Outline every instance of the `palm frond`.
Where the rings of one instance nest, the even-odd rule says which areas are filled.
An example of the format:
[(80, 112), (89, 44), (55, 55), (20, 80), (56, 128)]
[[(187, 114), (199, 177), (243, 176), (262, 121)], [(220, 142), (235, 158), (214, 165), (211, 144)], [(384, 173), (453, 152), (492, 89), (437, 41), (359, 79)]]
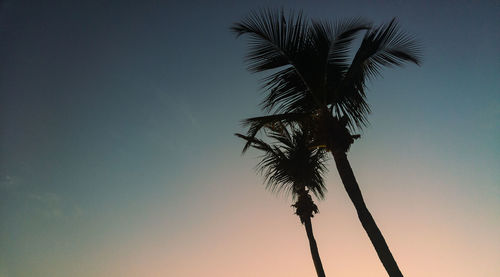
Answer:
[(353, 19), (342, 21), (337, 21), (328, 28), (333, 30), (333, 35), (331, 39), (331, 45), (328, 58), (328, 65), (326, 75), (327, 103), (333, 104), (337, 115), (340, 117), (345, 115), (349, 117), (349, 127), (353, 128), (361, 125), (360, 123), (365, 121), (364, 112), (360, 111), (368, 108), (368, 106), (362, 97), (356, 93), (350, 97), (356, 99), (346, 99), (346, 97), (342, 97), (338, 89), (339, 85), (349, 69), (350, 63), (350, 48), (353, 41), (361, 31), (368, 30), (372, 25), (360, 18), (353, 18)]
[(307, 97), (318, 106), (319, 102), (314, 96), (314, 79), (318, 75), (311, 70), (315, 68), (314, 49), (311, 45), (309, 37), (310, 21), (304, 17), (301, 11), (296, 12), (291, 10), (286, 17), (284, 10), (261, 9), (253, 12), (241, 22), (233, 24), (231, 28), (238, 36), (249, 35), (249, 50), (247, 54), (248, 69), (253, 72), (261, 72), (274, 69), (279, 70), (263, 80), (263, 88), (269, 91), (269, 96), (262, 103), (262, 107), (268, 111), (276, 107), (281, 111), (291, 112), (296, 107), (301, 105), (294, 105), (295, 101)]
[[(335, 75), (339, 74), (340, 75), (345, 74), (345, 70), (348, 68), (350, 59), (350, 47), (360, 31), (368, 30), (371, 28), (371, 24), (361, 18), (354, 18), (340, 21), (338, 21), (332, 24), (324, 23), (328, 28), (332, 34), (331, 43), (328, 60), (328, 66), (341, 69)], [(329, 79), (331, 77), (329, 73)]]
[(232, 25), (231, 29), (238, 36), (245, 35), (249, 35), (250, 50), (246, 57), (251, 71), (258, 72), (281, 67), (287, 65), (294, 66), (295, 59), (297, 59), (304, 42), (303, 39), (306, 35), (308, 26), (307, 20), (300, 11), (296, 13), (291, 9), (288, 17), (285, 16), (284, 10), (259, 9), (261, 10), (251, 12), (251, 14), (240, 22)]
[(287, 67), (263, 79), (263, 89), (269, 92), (260, 104), (265, 111), (269, 112), (275, 108), (275, 113), (296, 111), (298, 107), (304, 106), (297, 103), (305, 98), (309, 98), (306, 102), (314, 103), (309, 87), (305, 84), (302, 78), (293, 67)]
[(327, 92), (322, 94), (323, 100), (326, 100), (327, 95), (333, 92), (332, 88), (338, 83), (349, 67), (350, 53), (350, 47), (352, 42), (357, 36), (359, 32), (370, 28), (370, 24), (360, 18), (354, 18), (352, 19), (334, 22), (322, 21), (313, 21), (310, 33), (312, 46), (317, 54), (317, 58), (316, 66), (321, 69), (321, 72), (316, 72), (318, 75), (317, 83), (321, 85), (321, 89)]
[[(266, 127), (272, 127), (277, 124), (292, 124), (301, 122), (306, 120), (310, 115), (306, 113), (287, 113), (285, 114), (276, 114), (258, 117), (248, 118), (242, 121), (242, 125), (245, 127), (248, 127), (247, 136), (251, 137), (255, 137), (259, 131)], [(245, 145), (244, 152), (245, 152), (249, 145)]]
[[(266, 143), (262, 140), (258, 139), (254, 137), (247, 136), (237, 133), (235, 133), (235, 137), (236, 136), (243, 139), (247, 141), (248, 146), (247, 148), (251, 146), (259, 150), (265, 151), (268, 152), (273, 152), (273, 150), (271, 146)], [(247, 151), (246, 150), (245, 148), (243, 152), (242, 150), (242, 154)]]
[(388, 23), (372, 29), (366, 33), (360, 46), (354, 57), (350, 67), (336, 89), (338, 93), (336, 99), (331, 99), (330, 103), (336, 106), (335, 110), (348, 116), (350, 120), (349, 125), (361, 127), (367, 124), (366, 117), (370, 110), (366, 101), (365, 88), (367, 79), (380, 75), (381, 67), (390, 66), (400, 66), (407, 62), (411, 62), (420, 65), (420, 47), (414, 38), (400, 30), (395, 18)]
[(384, 66), (392, 66), (390, 65), (401, 66), (408, 61), (420, 65), (420, 46), (416, 41), (414, 37), (401, 31), (394, 17), (388, 24), (384, 24), (367, 32), (354, 58), (346, 80), (359, 80), (363, 77), (368, 77), (380, 74), (379, 70)]

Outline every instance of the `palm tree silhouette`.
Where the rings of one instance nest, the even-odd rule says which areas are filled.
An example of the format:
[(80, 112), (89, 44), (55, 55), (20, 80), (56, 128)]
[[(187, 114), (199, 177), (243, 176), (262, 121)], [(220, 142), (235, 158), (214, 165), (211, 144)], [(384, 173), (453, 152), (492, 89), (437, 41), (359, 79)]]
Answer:
[(266, 184), (266, 188), (277, 193), (284, 192), (291, 195), (297, 201), (291, 206), (295, 207), (296, 213), (305, 227), (310, 247), (311, 254), (318, 277), (323, 277), (325, 276), (312, 228), (311, 219), (318, 210), (317, 206), (315, 205), (309, 192), (311, 192), (319, 199), (323, 199), (326, 189), (324, 184), (323, 175), (326, 170), (324, 163), (326, 158), (326, 152), (322, 149), (311, 147), (308, 135), (296, 128), (293, 128), (289, 130), (282, 125), (274, 126), (268, 130), (268, 136), (276, 142), (272, 145), (254, 137), (250, 137), (240, 134), (235, 135), (247, 141), (247, 145), (242, 152), (244, 152), (250, 147), (263, 151), (262, 160), (258, 163), (257, 167), (264, 176)]
[[(283, 10), (261, 10), (253, 12), (246, 18), (230, 28), (239, 36), (246, 34), (249, 38), (249, 50), (246, 58), (251, 72), (271, 72), (261, 81), (268, 93), (262, 102), (262, 107), (269, 115), (247, 119), (243, 121), (248, 128), (247, 137), (252, 138), (264, 127), (279, 122), (283, 124), (298, 123), (308, 128), (316, 147), (326, 148), (333, 155), (337, 169), (347, 192), (356, 209), (359, 218), (389, 276), (403, 276), (383, 236), (366, 206), (359, 187), (347, 157), (347, 153), (354, 140), (360, 136), (354, 133), (365, 126), (370, 109), (366, 101), (366, 81), (370, 78), (379, 76), (383, 66), (400, 66), (406, 62), (420, 64), (420, 48), (412, 37), (400, 31), (395, 18), (386, 24), (375, 27), (361, 19), (357, 18), (334, 23), (308, 20), (302, 13), (291, 11), (287, 17)], [(354, 56), (350, 55), (352, 43), (363, 31), (365, 33)]]

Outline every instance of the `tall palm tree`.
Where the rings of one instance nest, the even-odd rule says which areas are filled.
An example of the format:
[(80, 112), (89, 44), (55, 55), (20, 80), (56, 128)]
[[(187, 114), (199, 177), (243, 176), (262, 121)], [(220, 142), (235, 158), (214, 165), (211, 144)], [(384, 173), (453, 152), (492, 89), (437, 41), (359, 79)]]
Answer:
[[(300, 12), (291, 11), (287, 17), (283, 10), (260, 10), (252, 13), (242, 21), (233, 25), (232, 30), (238, 35), (248, 35), (250, 48), (247, 57), (250, 72), (270, 72), (263, 80), (263, 87), (269, 92), (262, 102), (262, 108), (269, 115), (247, 119), (243, 122), (249, 127), (247, 137), (253, 137), (264, 127), (277, 122), (286, 123), (299, 123), (309, 129), (316, 147), (324, 147), (333, 155), (337, 169), (346, 190), (357, 211), (358, 217), (370, 239), (383, 265), (390, 276), (403, 276), (383, 236), (366, 206), (359, 187), (347, 157), (347, 153), (354, 140), (360, 136), (354, 133), (366, 125), (370, 109), (366, 101), (366, 80), (379, 75), (383, 66), (400, 66), (407, 62), (420, 64), (419, 46), (412, 37), (400, 31), (395, 18), (386, 24), (374, 26), (359, 18), (334, 23), (309, 20)], [(354, 55), (350, 55), (352, 42), (365, 32)]]
[(292, 195), (296, 202), (292, 205), (305, 228), (309, 242), (311, 254), (318, 277), (323, 277), (325, 276), (312, 228), (311, 219), (318, 210), (309, 193), (310, 191), (319, 199), (323, 199), (326, 188), (324, 184), (323, 175), (326, 170), (324, 163), (326, 158), (326, 151), (312, 147), (308, 140), (309, 136), (297, 129), (276, 128), (276, 125), (272, 130), (268, 130), (269, 137), (276, 142), (272, 145), (254, 137), (250, 137), (240, 134), (235, 134), (239, 137), (247, 141), (247, 147), (244, 148), (244, 153), (248, 147), (252, 147), (263, 152), (262, 159), (258, 164), (257, 167), (264, 176), (266, 184), (268, 189), (276, 193), (285, 192)]

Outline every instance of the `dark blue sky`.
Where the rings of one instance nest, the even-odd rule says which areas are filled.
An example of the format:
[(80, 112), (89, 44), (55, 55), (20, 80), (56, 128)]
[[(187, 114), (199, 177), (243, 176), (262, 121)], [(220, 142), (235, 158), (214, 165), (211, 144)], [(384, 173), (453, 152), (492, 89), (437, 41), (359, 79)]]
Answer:
[[(68, 263), (68, 252), (77, 261), (86, 255), (89, 244), (105, 248), (115, 245), (117, 238), (140, 237), (141, 227), (151, 220), (170, 220), (190, 226), (204, 216), (200, 211), (206, 208), (218, 210), (218, 197), (245, 197), (237, 183), (250, 183), (257, 192), (263, 190), (252, 170), (255, 160), (240, 157), (241, 143), (231, 134), (243, 131), (239, 125), (241, 119), (259, 114), (258, 76), (248, 74), (244, 66), (245, 39), (235, 39), (228, 26), (242, 18), (252, 9), (260, 7), (300, 8), (312, 18), (334, 19), (362, 16), (379, 25), (397, 15), (403, 29), (416, 36), (423, 46), (423, 65), (384, 70), (383, 77), (371, 82), (368, 100), (372, 106), (371, 125), (364, 131), (363, 138), (352, 150), (354, 165), (362, 174), (384, 165), (417, 182), (427, 171), (447, 184), (446, 189), (457, 195), (473, 194), (487, 203), (484, 208), (499, 208), (500, 160), (500, 35), (498, 31), (500, 12), (498, 1), (292, 1), (259, 1), (243, 2), (223, 1), (33, 1), (5, 1), (0, 7), (0, 230), (0, 276), (65, 276), (74, 269), (71, 265), (51, 271), (36, 259), (48, 248), (54, 249), (47, 258), (48, 264)], [(184, 228), (163, 230), (173, 237)], [(415, 190), (402, 184), (401, 192)], [(500, 227), (497, 215), (493, 222), (496, 229)], [(378, 195), (389, 189), (382, 184)], [(95, 276), (105, 276), (99, 270)]]

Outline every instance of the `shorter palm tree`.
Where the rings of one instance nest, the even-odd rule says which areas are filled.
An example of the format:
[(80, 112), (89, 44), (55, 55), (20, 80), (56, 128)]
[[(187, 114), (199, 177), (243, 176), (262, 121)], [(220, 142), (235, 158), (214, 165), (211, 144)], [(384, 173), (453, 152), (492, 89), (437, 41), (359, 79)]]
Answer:
[(267, 189), (275, 193), (280, 193), (291, 194), (293, 199), (297, 201), (292, 205), (305, 228), (309, 242), (311, 254), (318, 277), (323, 277), (325, 276), (312, 228), (311, 219), (318, 210), (309, 193), (310, 191), (319, 199), (323, 199), (326, 189), (324, 183), (323, 175), (326, 171), (325, 163), (326, 159), (326, 152), (322, 149), (314, 148), (307, 134), (297, 128), (286, 129), (283, 126), (275, 126), (267, 128), (268, 137), (274, 140), (274, 144), (269, 144), (255, 137), (246, 136), (241, 134), (235, 135), (247, 141), (243, 151), (244, 152), (250, 147), (254, 148), (263, 152), (262, 159), (257, 166), (258, 171), (264, 176)]

